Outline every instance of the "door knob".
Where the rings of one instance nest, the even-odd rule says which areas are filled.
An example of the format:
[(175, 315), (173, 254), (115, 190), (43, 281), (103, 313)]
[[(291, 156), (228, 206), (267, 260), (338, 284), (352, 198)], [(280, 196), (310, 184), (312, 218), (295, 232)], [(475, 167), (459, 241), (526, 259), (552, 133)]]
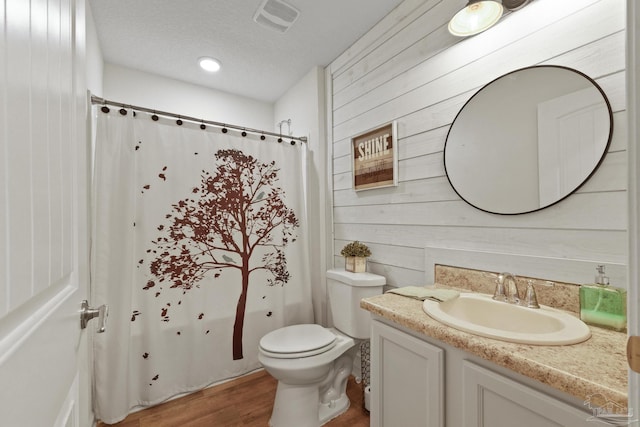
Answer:
[(629, 367), (636, 373), (640, 373), (640, 336), (629, 336), (627, 343), (627, 358)]
[(108, 313), (108, 305), (102, 305), (97, 308), (90, 308), (87, 300), (83, 300), (81, 305), (80, 320), (81, 329), (86, 329), (88, 321), (98, 316), (99, 324), (97, 331), (99, 333), (105, 332), (106, 328), (106, 324)]

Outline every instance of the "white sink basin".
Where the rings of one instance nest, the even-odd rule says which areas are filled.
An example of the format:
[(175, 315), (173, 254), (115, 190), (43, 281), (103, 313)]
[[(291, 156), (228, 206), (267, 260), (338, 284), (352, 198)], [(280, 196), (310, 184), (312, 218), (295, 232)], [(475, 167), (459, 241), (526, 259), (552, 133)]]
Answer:
[(587, 325), (578, 318), (565, 312), (545, 306), (538, 309), (533, 309), (493, 300), (490, 295), (469, 293), (463, 293), (457, 298), (442, 303), (426, 299), (423, 304), (423, 309), (428, 315), (444, 324), (457, 329), (478, 335), (510, 342), (537, 345), (563, 345), (579, 343), (590, 338), (591, 334)]

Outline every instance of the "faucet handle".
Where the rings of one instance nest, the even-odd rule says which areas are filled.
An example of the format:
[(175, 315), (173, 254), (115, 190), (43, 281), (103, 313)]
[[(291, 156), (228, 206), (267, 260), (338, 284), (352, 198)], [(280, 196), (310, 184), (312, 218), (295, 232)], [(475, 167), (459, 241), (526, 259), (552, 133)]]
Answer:
[(540, 307), (538, 303), (537, 298), (536, 292), (533, 286), (533, 280), (527, 280), (527, 287), (524, 300), (523, 305), (529, 308), (539, 309)]
[(505, 302), (507, 299), (504, 283), (505, 278), (504, 274), (498, 274), (495, 281), (496, 284), (493, 297), (492, 298), (497, 301)]
[[(530, 279), (527, 282), (527, 287), (525, 297), (523, 302), (522, 300), (522, 305), (527, 307), (536, 309), (540, 308), (537, 299), (537, 295), (535, 289), (533, 285), (535, 281)], [(556, 282), (549, 281), (539, 281), (535, 284), (546, 287), (554, 287)]]

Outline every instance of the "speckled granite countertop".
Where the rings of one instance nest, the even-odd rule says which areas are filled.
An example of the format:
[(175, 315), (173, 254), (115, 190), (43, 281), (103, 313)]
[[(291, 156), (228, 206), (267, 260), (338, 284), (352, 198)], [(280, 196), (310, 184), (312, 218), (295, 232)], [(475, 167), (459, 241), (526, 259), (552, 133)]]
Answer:
[(363, 299), (360, 304), (363, 309), (416, 332), (433, 338), (545, 384), (580, 399), (599, 393), (615, 403), (627, 407), (627, 387), (626, 334), (607, 330), (591, 326), (592, 338), (582, 343), (564, 346), (540, 346), (516, 344), (478, 336), (449, 327), (433, 319), (422, 310), (422, 302), (417, 300), (393, 294), (384, 294)]

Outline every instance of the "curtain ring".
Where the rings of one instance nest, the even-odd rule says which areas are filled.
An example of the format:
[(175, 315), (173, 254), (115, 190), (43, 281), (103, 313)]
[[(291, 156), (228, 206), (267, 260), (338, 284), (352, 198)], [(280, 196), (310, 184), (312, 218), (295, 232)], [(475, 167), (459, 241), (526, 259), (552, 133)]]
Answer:
[(223, 124), (222, 133), (225, 133), (225, 135), (228, 131), (226, 127), (226, 124)]
[(290, 146), (291, 144), (292, 146), (296, 145), (296, 144), (295, 140), (291, 140), (290, 142)]
[(180, 126), (184, 123), (183, 122), (180, 117), (179, 115), (179, 118), (176, 120), (176, 124)]
[(263, 133), (260, 137), (260, 138), (263, 142), (266, 138), (266, 137)]
[(246, 137), (247, 135), (247, 133), (244, 129), (241, 134), (243, 136), (241, 137)]
[(124, 107), (120, 109), (119, 112), (120, 114), (124, 116), (127, 115), (127, 111)]
[(283, 141), (283, 140), (280, 136), (277, 141), (278, 143), (282, 143)]
[(110, 112), (110, 110), (107, 105), (106, 102), (106, 100), (101, 108), (101, 111), (106, 114)]
[(153, 121), (158, 121), (159, 119), (159, 118), (155, 113), (155, 111), (151, 117)]
[(205, 126), (204, 121), (202, 121), (200, 127), (200, 129), (205, 130), (206, 128), (206, 124)]

